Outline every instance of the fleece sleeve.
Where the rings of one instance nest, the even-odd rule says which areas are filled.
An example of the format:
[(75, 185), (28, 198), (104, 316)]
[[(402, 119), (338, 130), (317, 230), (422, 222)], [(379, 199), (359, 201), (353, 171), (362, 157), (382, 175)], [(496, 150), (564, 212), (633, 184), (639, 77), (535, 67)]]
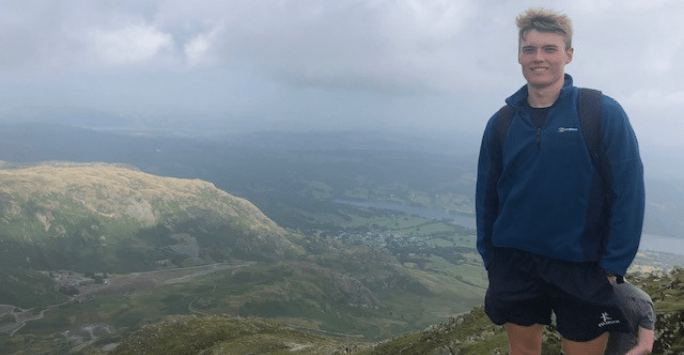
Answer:
[(641, 236), (645, 205), (645, 192), (643, 174), (643, 167), (635, 134), (623, 109), (616, 101), (604, 95), (603, 100), (602, 135), (602, 141), (604, 145), (608, 176), (603, 178), (607, 180), (610, 205), (608, 219), (608, 233), (605, 251), (600, 260), (600, 266), (618, 275), (624, 275), (637, 253)]
[(483, 260), (485, 268), (488, 268), (493, 256), (492, 234), (493, 226), (498, 214), (499, 206), (499, 202), (497, 190), (497, 185), (502, 169), (502, 144), (498, 142), (497, 135), (495, 131), (495, 117), (492, 117), (486, 126), (482, 141), (478, 163), (478, 168), (476, 190), (476, 206), (477, 248)]

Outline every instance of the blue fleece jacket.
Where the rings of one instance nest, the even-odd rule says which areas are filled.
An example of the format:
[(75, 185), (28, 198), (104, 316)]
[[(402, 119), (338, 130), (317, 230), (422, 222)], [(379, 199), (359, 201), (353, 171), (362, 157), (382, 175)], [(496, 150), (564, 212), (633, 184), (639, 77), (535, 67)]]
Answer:
[(624, 275), (638, 249), (642, 228), (645, 199), (642, 164), (636, 138), (625, 112), (615, 100), (604, 95), (602, 99), (601, 143), (605, 152), (604, 172), (601, 176), (592, 163), (578, 116), (578, 90), (568, 74), (558, 99), (549, 110), (542, 127), (538, 129), (525, 109), (528, 94), (526, 85), (505, 101), (516, 110), (504, 142), (498, 142), (494, 115), (485, 127), (479, 159), (476, 198), (477, 232), (477, 247), (487, 268), (493, 256), (492, 247), (515, 248), (556, 259), (578, 262), (599, 262), (600, 266), (618, 275)]

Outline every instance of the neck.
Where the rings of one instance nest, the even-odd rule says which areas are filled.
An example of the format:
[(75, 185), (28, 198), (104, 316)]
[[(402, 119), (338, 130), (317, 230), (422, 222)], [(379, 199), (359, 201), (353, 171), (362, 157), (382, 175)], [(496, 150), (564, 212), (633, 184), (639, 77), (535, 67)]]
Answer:
[(528, 91), (528, 103), (531, 107), (536, 108), (544, 108), (552, 106), (560, 95), (560, 92), (564, 84), (564, 80), (557, 81), (558, 82), (548, 86), (540, 87), (535, 86), (528, 83), (527, 87)]

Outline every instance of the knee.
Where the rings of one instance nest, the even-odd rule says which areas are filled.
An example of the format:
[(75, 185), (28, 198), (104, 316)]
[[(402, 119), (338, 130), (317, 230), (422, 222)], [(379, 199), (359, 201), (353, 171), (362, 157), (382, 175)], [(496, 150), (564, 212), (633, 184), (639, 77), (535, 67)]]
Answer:
[(521, 326), (508, 323), (506, 326), (510, 348), (510, 355), (538, 355), (541, 353), (542, 341), (543, 337), (542, 333), (544, 326), (538, 324), (530, 326)]

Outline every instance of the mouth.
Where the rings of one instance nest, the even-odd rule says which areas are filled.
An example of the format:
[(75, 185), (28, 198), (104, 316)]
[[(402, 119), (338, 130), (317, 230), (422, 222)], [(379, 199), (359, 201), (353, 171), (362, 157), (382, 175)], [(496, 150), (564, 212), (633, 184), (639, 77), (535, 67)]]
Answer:
[(546, 67), (534, 67), (529, 69), (531, 70), (529, 71), (534, 72), (539, 72), (544, 71), (549, 69)]

